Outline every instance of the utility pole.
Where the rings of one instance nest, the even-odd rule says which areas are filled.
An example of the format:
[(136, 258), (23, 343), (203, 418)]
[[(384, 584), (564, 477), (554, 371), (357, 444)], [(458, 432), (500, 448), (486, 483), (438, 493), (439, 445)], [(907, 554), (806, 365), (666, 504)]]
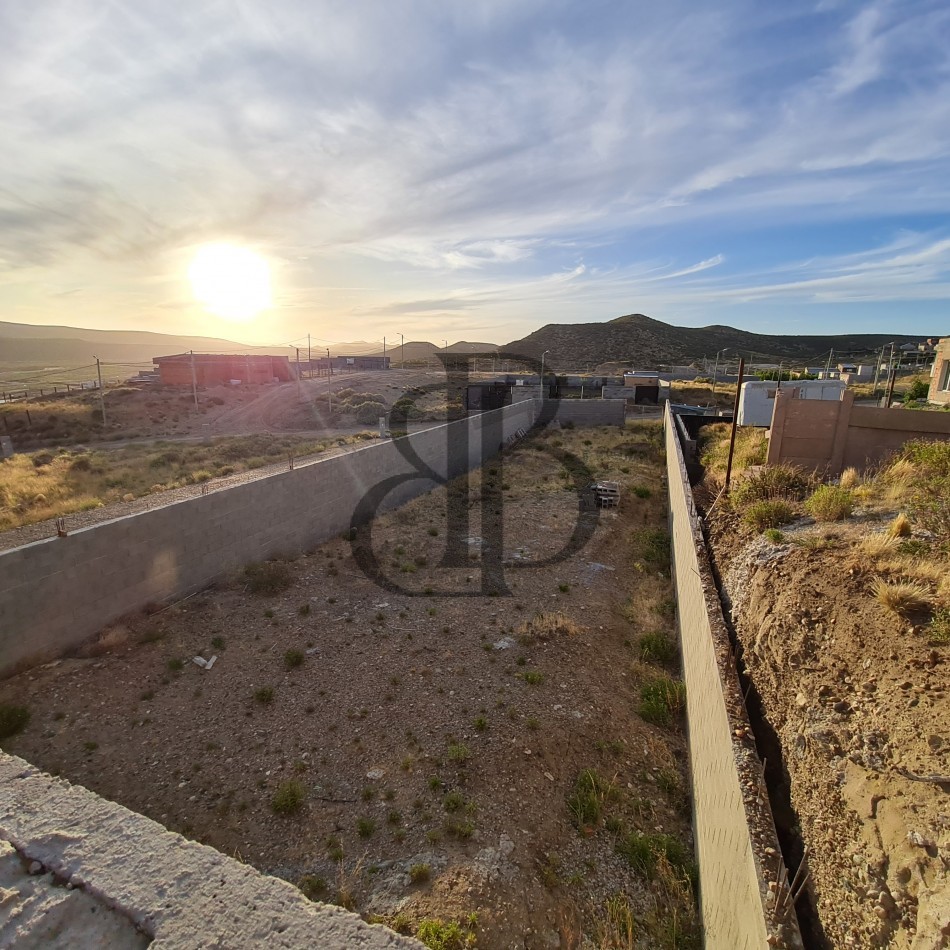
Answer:
[(311, 342), (310, 333), (308, 333), (308, 377), (312, 379), (312, 363), (311, 346)]
[(880, 356), (876, 363), (874, 381), (872, 392), (872, 398), (877, 399), (877, 391), (879, 379), (880, 368), (884, 359), (884, 351), (888, 345), (883, 343), (881, 350)]
[(300, 351), (299, 347), (296, 347), (296, 364), (297, 386), (298, 400), (300, 396), (301, 387), (300, 376)]
[(99, 358), (95, 357), (96, 361), (99, 389), (100, 403), (103, 427), (106, 425), (106, 412), (105, 408), (103, 387), (102, 383), (101, 366)]
[(328, 367), (327, 372), (329, 377), (333, 375), (332, 370), (332, 364), (330, 354), (330, 350), (331, 349), (327, 348), (327, 355)]
[(829, 353), (829, 354), (826, 366), (826, 377), (827, 379), (830, 372), (830, 368), (834, 352), (833, 347)]
[(385, 369), (386, 363), (385, 364), (386, 355), (386, 339), (384, 335), (383, 340), (383, 366)]
[(197, 410), (198, 404), (196, 374), (193, 349), (190, 353), (190, 359), (193, 395), (194, 405)]
[(744, 358), (740, 355), (739, 359), (737, 387), (733, 410), (733, 416), (727, 462), (724, 487), (724, 491), (728, 495), (730, 484), (737, 428), (738, 412), (742, 387), (742, 383), (745, 363)]
[(404, 334), (400, 333), (401, 342), (400, 351), (400, 368), (404, 370)]
[(548, 349), (542, 353), (541, 359), (540, 382), (539, 390), (542, 401), (544, 397), (544, 365), (545, 357), (549, 351)]

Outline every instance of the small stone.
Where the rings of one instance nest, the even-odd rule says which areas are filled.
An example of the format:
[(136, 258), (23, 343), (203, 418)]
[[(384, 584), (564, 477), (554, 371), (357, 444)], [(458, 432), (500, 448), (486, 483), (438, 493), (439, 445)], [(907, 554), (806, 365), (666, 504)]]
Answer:
[(551, 773), (547, 772), (542, 773), (546, 779), (552, 782), (554, 782), (554, 777)]
[(29, 866), (28, 873), (31, 875), (40, 875), (43, 871), (43, 867), (41, 863), (37, 861), (33, 861)]

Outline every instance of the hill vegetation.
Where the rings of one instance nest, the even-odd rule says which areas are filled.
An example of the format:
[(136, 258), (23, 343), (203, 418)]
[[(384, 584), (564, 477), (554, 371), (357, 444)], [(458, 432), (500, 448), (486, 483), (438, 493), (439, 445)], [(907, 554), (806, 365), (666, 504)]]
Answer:
[(718, 325), (699, 328), (676, 327), (640, 314), (630, 314), (607, 322), (580, 324), (549, 324), (521, 339), (509, 343), (504, 349), (504, 353), (539, 358), (546, 349), (551, 367), (576, 368), (608, 362), (620, 362), (649, 367), (671, 364), (687, 364), (705, 357), (713, 358), (717, 351), (727, 348), (734, 358), (736, 354), (770, 361), (793, 360), (803, 363), (826, 357), (832, 348), (838, 356), (858, 357), (870, 355), (886, 344), (916, 341), (917, 337), (876, 334), (823, 335), (819, 336), (758, 334)]

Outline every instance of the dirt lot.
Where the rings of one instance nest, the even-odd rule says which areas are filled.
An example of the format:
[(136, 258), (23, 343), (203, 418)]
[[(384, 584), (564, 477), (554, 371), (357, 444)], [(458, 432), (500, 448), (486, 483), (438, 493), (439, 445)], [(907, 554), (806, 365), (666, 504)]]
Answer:
[[(770, 530), (761, 531), (770, 516), (758, 488), (727, 503), (718, 503), (709, 519), (710, 539), (732, 609), (734, 625), (765, 714), (781, 743), (785, 774), (794, 813), (785, 819), (808, 850), (809, 888), (818, 916), (811, 926), (814, 946), (933, 949), (950, 947), (950, 632), (950, 558), (939, 528), (940, 506), (927, 502), (920, 487), (938, 492), (946, 476), (905, 460), (863, 479), (850, 473), (824, 497), (844, 499), (849, 510), (834, 513), (803, 499), (816, 487), (813, 482), (798, 488), (774, 478), (765, 486), (766, 470), (752, 476), (749, 483), (767, 487), (769, 502), (790, 507)], [(950, 454), (939, 449), (940, 467), (945, 468)], [(755, 460), (750, 441), (744, 454)]]
[[(444, 488), (374, 522), (371, 547), (385, 575), (405, 592), (382, 588), (358, 569), (349, 540), (335, 540), (294, 561), (270, 562), (176, 606), (114, 626), (85, 652), (0, 683), (0, 703), (29, 711), (29, 724), (3, 747), (175, 829), (296, 883), (316, 899), (337, 901), (440, 947), (698, 947), (690, 880), (692, 868), (681, 684), (677, 681), (659, 425), (643, 423), (621, 429), (554, 431), (523, 442), (480, 474), (448, 488), (457, 511), (471, 514), (471, 526), (448, 540), (464, 554), (454, 566), (439, 566), (448, 541)], [(578, 486), (587, 483), (581, 460), (599, 477), (614, 477), (624, 485), (620, 510), (587, 511), (594, 532), (585, 546), (557, 564), (530, 566), (560, 549), (578, 521)], [(498, 580), (479, 504), (484, 490), (491, 505), (503, 504), (503, 563), (510, 596), (481, 595), (483, 569)], [(190, 661), (195, 655), (218, 658), (209, 671)]]

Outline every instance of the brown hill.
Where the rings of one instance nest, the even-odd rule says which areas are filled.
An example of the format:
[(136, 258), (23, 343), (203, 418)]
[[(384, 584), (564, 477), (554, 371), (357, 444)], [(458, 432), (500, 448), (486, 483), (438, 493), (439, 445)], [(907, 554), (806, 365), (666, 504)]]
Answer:
[(648, 368), (672, 364), (687, 364), (705, 357), (712, 359), (718, 351), (726, 349), (729, 357), (740, 355), (762, 361), (791, 361), (807, 363), (826, 359), (832, 348), (836, 357), (866, 357), (893, 341), (898, 344), (920, 340), (918, 336), (886, 334), (806, 335), (773, 335), (759, 334), (719, 325), (698, 328), (676, 327), (640, 314), (630, 314), (607, 322), (583, 324), (549, 324), (521, 339), (508, 344), (502, 350), (513, 358), (517, 355), (538, 359), (545, 350), (549, 351), (546, 360), (551, 367), (571, 369), (608, 362), (617, 362)]

